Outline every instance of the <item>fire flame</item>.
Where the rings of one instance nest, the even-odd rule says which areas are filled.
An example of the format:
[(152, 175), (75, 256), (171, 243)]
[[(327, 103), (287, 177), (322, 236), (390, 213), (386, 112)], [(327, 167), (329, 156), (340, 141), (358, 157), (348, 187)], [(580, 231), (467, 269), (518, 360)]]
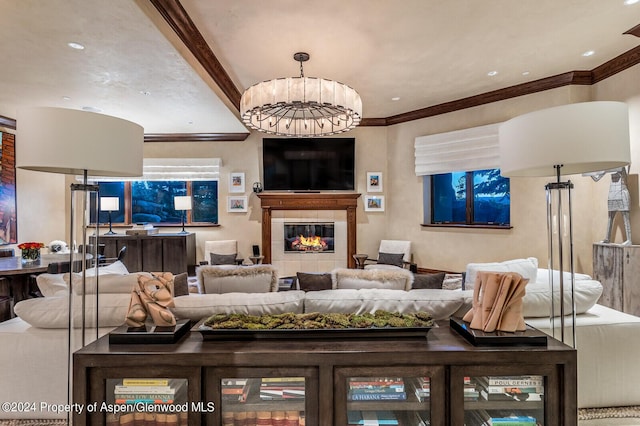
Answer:
[(299, 250), (324, 250), (327, 248), (327, 244), (321, 237), (317, 236), (304, 237), (303, 235), (300, 235), (291, 245)]

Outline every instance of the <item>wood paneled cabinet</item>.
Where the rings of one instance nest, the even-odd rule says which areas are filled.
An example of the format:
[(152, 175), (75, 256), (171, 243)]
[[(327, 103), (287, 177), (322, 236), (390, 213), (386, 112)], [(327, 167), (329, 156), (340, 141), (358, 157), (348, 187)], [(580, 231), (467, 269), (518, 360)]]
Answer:
[[(424, 336), (396, 338), (348, 337), (329, 339), (299, 338), (203, 341), (200, 333), (194, 331), (174, 345), (109, 345), (107, 336), (74, 353), (73, 393), (75, 402), (84, 406), (117, 400), (117, 386), (125, 383), (125, 379), (166, 379), (170, 387), (173, 379), (183, 379), (177, 382), (174, 402), (187, 411), (189, 425), (247, 425), (274, 424), (324, 426), (370, 424), (452, 426), (473, 426), (486, 424), (487, 419), (516, 415), (535, 419), (533, 424), (548, 426), (577, 426), (577, 363), (575, 350), (549, 337), (546, 346), (496, 346), (474, 347), (443, 322)], [(74, 425), (129, 424), (103, 410), (74, 412)], [(494, 396), (490, 387), (501, 384), (510, 388)], [(386, 423), (373, 423), (373, 418), (394, 418)]]
[(640, 315), (640, 266), (640, 245), (625, 246), (616, 244), (596, 243), (593, 247), (593, 278), (602, 283), (603, 291), (598, 303), (611, 308), (634, 315)]
[[(195, 233), (185, 234), (125, 235), (101, 235), (98, 242), (105, 245), (105, 257), (110, 258), (115, 258), (122, 247), (126, 245), (127, 249), (123, 262), (130, 272), (146, 271), (151, 272), (170, 272), (177, 274), (189, 271), (190, 267), (194, 269), (196, 262)], [(90, 243), (95, 244), (95, 236), (90, 237)]]

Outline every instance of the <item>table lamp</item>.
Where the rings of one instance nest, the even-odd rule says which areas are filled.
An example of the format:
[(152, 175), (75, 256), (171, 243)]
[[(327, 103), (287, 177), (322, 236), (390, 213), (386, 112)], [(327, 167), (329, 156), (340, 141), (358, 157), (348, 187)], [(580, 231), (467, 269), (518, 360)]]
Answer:
[[(142, 127), (127, 120), (96, 113), (69, 109), (49, 107), (32, 107), (18, 110), (16, 119), (17, 127), (16, 167), (26, 170), (82, 176), (82, 184), (73, 183), (70, 187), (70, 241), (75, 241), (75, 208), (75, 198), (79, 194), (81, 198), (80, 213), (82, 220), (82, 241), (85, 248), (87, 225), (87, 209), (91, 193), (98, 193), (98, 186), (88, 184), (88, 176), (131, 177), (142, 176), (142, 165), (144, 134)], [(74, 326), (73, 303), (74, 291), (69, 291), (68, 346), (68, 400), (72, 401), (72, 330)], [(86, 312), (85, 290), (81, 292), (81, 346), (85, 346)], [(74, 274), (70, 274), (69, 288), (81, 285), (83, 290), (86, 286), (86, 264), (82, 262), (83, 266), (80, 283), (74, 283)], [(98, 291), (95, 293), (95, 316), (96, 340), (98, 337)], [(97, 259), (98, 235), (98, 227), (96, 222), (96, 242), (94, 246), (94, 259)], [(69, 265), (73, 265), (73, 249), (70, 253)], [(98, 274), (96, 274), (96, 286), (98, 286)]]
[[(572, 326), (572, 344), (575, 348), (575, 282), (571, 193), (574, 184), (569, 180), (562, 182), (561, 175), (584, 173), (615, 168), (627, 165), (630, 161), (628, 106), (623, 102), (595, 101), (558, 106), (521, 115), (505, 122), (499, 128), (500, 173), (506, 177), (529, 177), (552, 176), (557, 180), (546, 184), (547, 212), (548, 266), (552, 304), (550, 315), (551, 329), (555, 338), (555, 309), (554, 292), (560, 291), (560, 340), (565, 343), (565, 263), (568, 263), (570, 282)], [(559, 271), (558, 278), (554, 277), (553, 270), (557, 267)]]
[(178, 234), (184, 234), (189, 233), (185, 229), (185, 219), (186, 211), (192, 209), (192, 201), (191, 196), (174, 196), (174, 209), (178, 211), (182, 211), (182, 229)]
[(109, 231), (104, 234), (107, 235), (115, 235), (116, 233), (112, 231), (112, 211), (119, 211), (119, 197), (100, 197), (100, 211), (108, 211)]

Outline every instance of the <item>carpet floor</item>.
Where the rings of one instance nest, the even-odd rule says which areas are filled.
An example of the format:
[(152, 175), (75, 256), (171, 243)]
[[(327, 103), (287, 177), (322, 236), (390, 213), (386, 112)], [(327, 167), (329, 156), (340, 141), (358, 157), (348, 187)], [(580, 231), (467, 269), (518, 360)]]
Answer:
[[(598, 408), (582, 409), (578, 410), (578, 426), (640, 426), (640, 406), (629, 406), (627, 407), (618, 407)], [(67, 426), (66, 420), (0, 420), (0, 426)]]

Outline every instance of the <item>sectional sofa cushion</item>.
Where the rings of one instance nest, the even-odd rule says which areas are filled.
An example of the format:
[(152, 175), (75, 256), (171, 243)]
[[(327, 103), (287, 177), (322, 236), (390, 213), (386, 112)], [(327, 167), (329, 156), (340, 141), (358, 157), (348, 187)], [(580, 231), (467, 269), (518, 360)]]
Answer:
[(174, 307), (170, 309), (179, 319), (185, 318), (195, 321), (219, 313), (239, 313), (252, 315), (273, 314), (290, 312), (299, 313), (303, 312), (305, 292), (296, 290), (281, 292), (257, 293), (248, 293), (200, 294), (194, 294), (174, 298)]
[(274, 292), (278, 290), (278, 277), (277, 270), (271, 265), (267, 264), (259, 265), (240, 266), (236, 265), (222, 265), (218, 266), (210, 265), (200, 266), (197, 270), (198, 281), (200, 282), (202, 291), (207, 294), (216, 294), (233, 292), (256, 293)]
[[(68, 311), (69, 297), (68, 293), (63, 296), (51, 297), (42, 297), (26, 299), (17, 303), (14, 308), (16, 315), (31, 325), (38, 328), (68, 328), (69, 317)], [(99, 313), (98, 320), (100, 327), (115, 327), (123, 324), (128, 308), (130, 297), (130, 293), (120, 294), (101, 294), (98, 301)], [(96, 298), (95, 294), (85, 296), (85, 319), (87, 327), (95, 327)], [(82, 327), (82, 316), (81, 312), (82, 296), (72, 295), (73, 324), (75, 328)]]
[(480, 263), (471, 263), (467, 264), (464, 286), (465, 291), (473, 289), (476, 280), (477, 272), (481, 271), (504, 272), (517, 272), (524, 278), (529, 279), (529, 282), (534, 283), (537, 281), (538, 261), (535, 257), (530, 257), (525, 259), (515, 259), (502, 262)]
[(401, 268), (385, 269), (355, 269), (337, 268), (332, 271), (333, 289), (341, 289), (380, 288), (410, 291), (414, 278), (413, 274), (409, 271)]
[(460, 308), (463, 302), (460, 292), (444, 290), (413, 290), (409, 291), (377, 288), (351, 289), (318, 291), (306, 293), (304, 301), (304, 312), (325, 312), (348, 313), (373, 313), (378, 310), (384, 310), (403, 313), (428, 312), (436, 320), (447, 319)]

